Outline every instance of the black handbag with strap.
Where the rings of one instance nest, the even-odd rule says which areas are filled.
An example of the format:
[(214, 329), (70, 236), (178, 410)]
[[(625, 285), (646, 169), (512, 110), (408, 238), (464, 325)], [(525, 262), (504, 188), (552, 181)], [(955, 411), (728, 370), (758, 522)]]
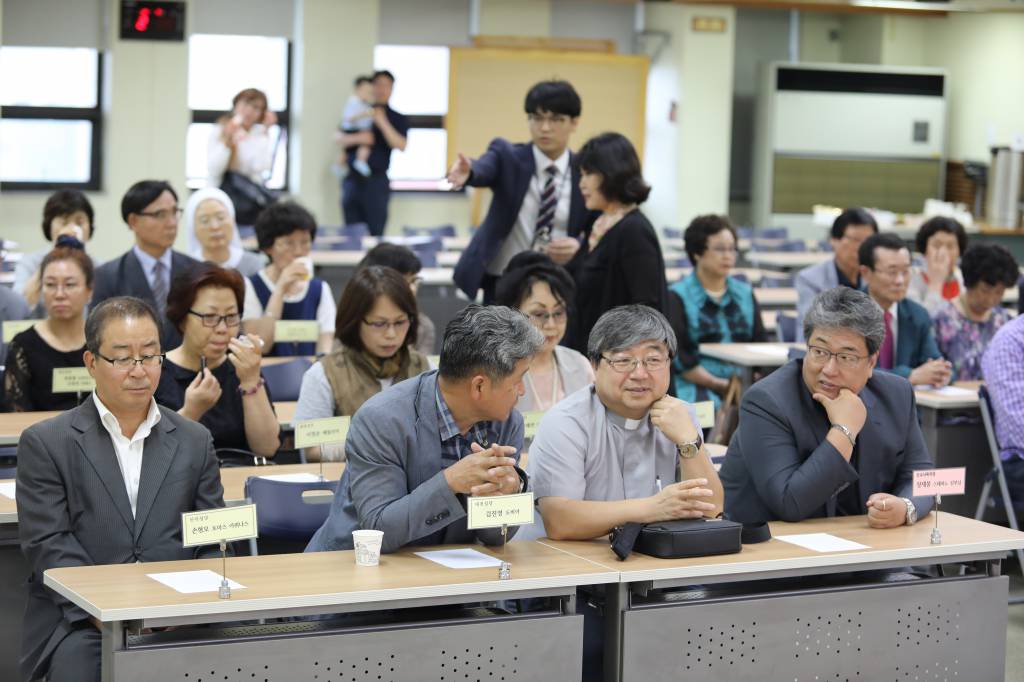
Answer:
[(245, 225), (253, 225), (264, 208), (276, 201), (276, 196), (269, 190), (242, 174), (232, 171), (226, 171), (223, 176), (220, 189), (228, 195), (234, 204), (236, 224)]
[(613, 533), (611, 541), (613, 551), (624, 561), (632, 551), (659, 558), (682, 558), (736, 553), (741, 550), (742, 524), (722, 519), (681, 519), (647, 524), (633, 523), (627, 524)]

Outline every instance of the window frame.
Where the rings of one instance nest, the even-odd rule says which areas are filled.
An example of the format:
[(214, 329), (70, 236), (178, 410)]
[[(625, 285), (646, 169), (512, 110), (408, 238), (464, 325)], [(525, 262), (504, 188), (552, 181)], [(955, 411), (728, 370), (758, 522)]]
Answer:
[[(281, 111), (274, 111), (280, 131), (281, 141), (277, 144), (283, 144), (286, 155), (285, 159), (284, 182), (281, 188), (267, 188), (275, 192), (289, 193), (290, 173), (292, 160), (287, 148), (289, 139), (290, 123), (290, 115), (292, 104), (292, 81), (294, 60), (293, 55), (293, 40), (286, 39), (285, 109)], [(215, 124), (225, 114), (225, 110), (195, 109), (190, 109), (190, 124)], [(191, 178), (185, 178), (187, 184)]]
[(0, 106), (0, 118), (7, 120), (38, 120), (89, 121), (92, 127), (89, 173), (89, 180), (84, 182), (38, 181), (0, 181), (0, 191), (11, 191), (48, 192), (60, 189), (75, 189), (83, 191), (102, 191), (103, 149), (103, 134), (104, 122), (102, 102), (104, 83), (104, 51), (97, 48), (96, 106), (91, 108), (12, 105)]

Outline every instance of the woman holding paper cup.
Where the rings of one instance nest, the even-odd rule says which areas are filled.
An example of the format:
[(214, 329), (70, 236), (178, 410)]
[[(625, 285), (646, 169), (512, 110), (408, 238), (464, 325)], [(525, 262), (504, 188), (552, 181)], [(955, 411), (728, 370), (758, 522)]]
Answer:
[(495, 288), (495, 303), (519, 310), (526, 315), (534, 326), (544, 334), (545, 343), (531, 360), (529, 369), (523, 378), (525, 390), (515, 406), (520, 412), (545, 411), (568, 395), (594, 382), (594, 373), (590, 363), (583, 355), (572, 349), (559, 345), (566, 332), (570, 303), (575, 298), (575, 286), (570, 274), (544, 254), (532, 251), (525, 251), (513, 257)]
[[(339, 302), (335, 328), (341, 347), (323, 358), (307, 371), (303, 377), (295, 417), (296, 421), (318, 418), (353, 415), (364, 402), (386, 388), (430, 369), (427, 358), (415, 350), (418, 313), (415, 298), (404, 277), (395, 270), (377, 265), (359, 269), (347, 284)], [(344, 447), (340, 445), (323, 446), (323, 460), (344, 461)], [(320, 449), (306, 451), (307, 459), (321, 459)]]
[(4, 378), (6, 410), (13, 411), (65, 410), (77, 406), (77, 393), (53, 393), (53, 369), (84, 366), (85, 336), (85, 309), (92, 296), (94, 270), (92, 261), (79, 246), (58, 246), (43, 258), (40, 270), (42, 304), (47, 314), (46, 318), (14, 336), (10, 342)]
[[(72, 238), (83, 245), (88, 242), (93, 233), (94, 210), (91, 204), (83, 193), (77, 190), (59, 190), (48, 198), (43, 208), (42, 229), (45, 240), (56, 243), (61, 236)], [(49, 246), (38, 251), (24, 255), (15, 268), (14, 292), (23, 297), (34, 312), (33, 317), (42, 317), (40, 290), (42, 261), (49, 254), (53, 247)], [(94, 266), (100, 264), (94, 261)]]
[(243, 278), (236, 271), (205, 263), (176, 278), (172, 284), (168, 301), (167, 318), (182, 334), (182, 344), (167, 353), (155, 395), (158, 403), (206, 426), (212, 434), (215, 447), (246, 450), (258, 456), (273, 457), (279, 446), (279, 424), (260, 369), (260, 338), (255, 335), (239, 335), (244, 298)]
[[(246, 293), (243, 326), (246, 332), (255, 333), (265, 340), (264, 354), (278, 356), (321, 355), (330, 351), (333, 344), (336, 310), (330, 287), (327, 282), (313, 276), (313, 267), (310, 255), (317, 228), (315, 219), (305, 208), (293, 202), (281, 202), (270, 205), (262, 211), (255, 225), (259, 249), (269, 257), (271, 263), (250, 278), (252, 286)], [(318, 323), (317, 341), (274, 343), (275, 324), (282, 320), (310, 320)]]

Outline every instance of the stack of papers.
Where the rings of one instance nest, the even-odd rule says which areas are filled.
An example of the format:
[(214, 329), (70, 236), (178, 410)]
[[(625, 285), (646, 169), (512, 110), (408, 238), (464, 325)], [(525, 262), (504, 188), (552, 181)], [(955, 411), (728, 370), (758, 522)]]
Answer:
[(15, 499), (16, 483), (12, 481), (0, 483), (0, 494), (11, 499)]
[(948, 386), (936, 388), (931, 385), (922, 385), (920, 386), (915, 386), (915, 390), (923, 390), (935, 395), (954, 397), (964, 397), (977, 396), (977, 391), (954, 386)]
[[(187, 571), (147, 574), (147, 576), (171, 588), (180, 593), (189, 594), (207, 592), (218, 592), (222, 581), (222, 575), (210, 570)], [(244, 589), (246, 587), (228, 578), (228, 583), (231, 589)]]
[(289, 482), (299, 482), (303, 483), (308, 482), (320, 482), (320, 477), (315, 474), (304, 472), (298, 473), (279, 474), (269, 475), (265, 475), (258, 477), (267, 480)]
[(465, 548), (459, 549), (416, 552), (416, 555), (449, 568), (459, 569), (498, 567), (502, 564), (501, 560), (473, 549)]
[(812, 551), (823, 552), (851, 551), (870, 548), (865, 545), (847, 540), (828, 533), (808, 533), (791, 535), (775, 536), (776, 539), (803, 547)]
[(742, 348), (748, 352), (775, 357), (788, 358), (789, 347), (782, 344), (766, 344), (762, 345), (756, 344), (747, 344)]

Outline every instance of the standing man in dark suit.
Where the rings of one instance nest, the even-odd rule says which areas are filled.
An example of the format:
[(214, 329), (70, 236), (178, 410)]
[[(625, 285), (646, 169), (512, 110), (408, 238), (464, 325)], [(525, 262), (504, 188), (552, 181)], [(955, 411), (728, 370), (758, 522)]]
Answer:
[(486, 217), (457, 263), (454, 273), (454, 282), (472, 300), (483, 287), (485, 304), (493, 300), (495, 283), (513, 256), (530, 249), (546, 252), (559, 265), (568, 265), (580, 248), (580, 237), (588, 223), (588, 216), (579, 187), (580, 174), (568, 145), (581, 113), (581, 100), (571, 84), (565, 81), (544, 81), (532, 87), (524, 101), (532, 143), (512, 143), (502, 138), (495, 138), (481, 157), (472, 162), (461, 153), (446, 177), (456, 190), (466, 185), (492, 188), (493, 197)]
[(874, 372), (884, 334), (882, 310), (863, 292), (843, 286), (820, 293), (812, 303), (803, 321), (808, 355), (783, 366), (751, 387), (741, 402), (739, 427), (732, 439), (719, 475), (725, 490), (725, 514), (730, 519), (749, 524), (778, 520), (793, 522), (816, 517), (867, 514), (870, 527), (883, 528), (911, 525), (930, 511), (932, 497), (912, 497), (913, 470), (934, 468), (919, 426), (913, 390), (908, 381), (889, 372)]
[(407, 117), (391, 108), (389, 104), (395, 80), (394, 76), (389, 70), (375, 72), (372, 78), (375, 99), (373, 125), (372, 130), (350, 133), (339, 133), (336, 139), (347, 154), (349, 167), (354, 163), (359, 145), (368, 145), (372, 148), (367, 162), (371, 172), (368, 177), (358, 173), (349, 173), (342, 182), (342, 212), (346, 224), (365, 223), (371, 235), (378, 236), (383, 235), (387, 220), (390, 195), (390, 182), (387, 174), (393, 149), (405, 151), (410, 124)]
[(96, 306), (87, 318), (85, 364), (97, 384), (94, 393), (82, 405), (25, 430), (18, 445), (17, 500), (21, 546), (31, 570), (28, 602), (25, 613), (21, 663), (23, 679), (85, 682), (100, 679), (101, 644), (100, 623), (42, 584), (44, 570), (60, 567), (190, 559), (194, 550), (182, 548), (181, 516), (183, 512), (223, 506), (223, 492), (211, 436), (205, 427), (155, 403), (153, 395), (159, 381), (163, 358), (155, 313), (148, 303), (131, 297), (116, 297)]
[(883, 233), (871, 236), (862, 243), (858, 253), (861, 277), (867, 287), (867, 292), (883, 311), (885, 335), (879, 351), (878, 367), (908, 379), (914, 385), (946, 386), (951, 380), (952, 364), (943, 358), (936, 343), (931, 317), (923, 306), (906, 297), (912, 273), (909, 251), (897, 234)]
[(135, 244), (128, 252), (96, 269), (94, 294), (92, 300), (94, 306), (109, 298), (117, 296), (131, 296), (143, 299), (156, 308), (160, 322), (162, 347), (173, 348), (181, 344), (181, 335), (165, 318), (170, 283), (176, 276), (199, 263), (190, 257), (172, 250), (182, 210), (178, 206), (177, 194), (167, 181), (144, 180), (134, 184), (124, 195), (121, 205), (122, 218), (135, 235)]

